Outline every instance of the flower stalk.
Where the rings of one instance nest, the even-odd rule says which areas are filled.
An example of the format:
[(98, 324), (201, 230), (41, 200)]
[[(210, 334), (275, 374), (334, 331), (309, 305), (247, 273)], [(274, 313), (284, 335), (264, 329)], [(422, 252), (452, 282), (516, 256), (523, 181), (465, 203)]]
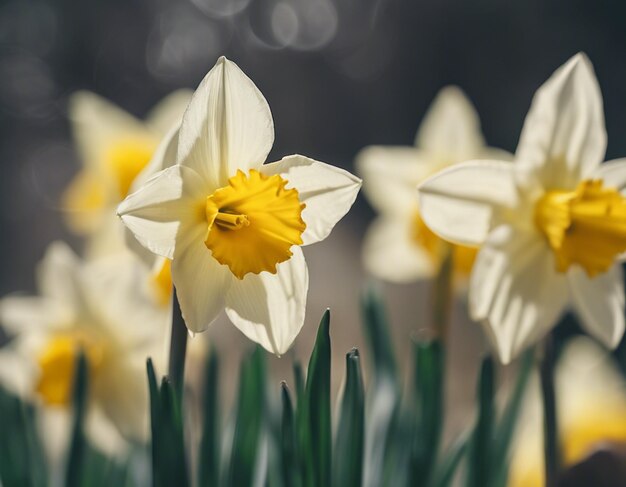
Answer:
[(436, 336), (445, 344), (448, 333), (452, 303), (453, 255), (453, 250), (452, 245), (444, 242), (442, 251), (441, 262), (438, 272), (433, 283), (432, 292), (432, 317), (434, 329)]
[(544, 432), (544, 453), (545, 483), (546, 487), (556, 487), (557, 485), (560, 463), (560, 451), (558, 437), (558, 429), (556, 405), (555, 383), (554, 379), (556, 360), (554, 338), (552, 334), (548, 334), (544, 343), (544, 351), (543, 356), (539, 365), (541, 386), (543, 400)]
[(188, 333), (182, 314), (175, 288), (172, 295), (173, 301), (172, 312), (171, 335), (169, 356), (168, 375), (169, 380), (173, 387), (178, 399), (181, 400), (183, 391), (186, 353)]

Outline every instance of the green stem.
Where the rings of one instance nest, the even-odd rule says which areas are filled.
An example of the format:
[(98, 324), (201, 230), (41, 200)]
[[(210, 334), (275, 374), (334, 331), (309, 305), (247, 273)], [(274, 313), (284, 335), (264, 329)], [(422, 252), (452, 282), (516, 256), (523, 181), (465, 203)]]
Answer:
[(432, 307), (432, 319), (436, 334), (443, 344), (445, 343), (448, 332), (451, 310), (452, 300), (453, 258), (452, 245), (445, 243), (442, 253), (441, 263), (433, 284)]
[(556, 357), (553, 335), (549, 334), (545, 339), (544, 348), (544, 354), (540, 364), (540, 374), (543, 399), (544, 427), (544, 450), (545, 472), (545, 483), (546, 487), (556, 487), (558, 479), (560, 464), (560, 453), (558, 435), (558, 429), (556, 405), (556, 398), (554, 380)]
[(175, 288), (173, 294), (171, 336), (169, 358), (168, 377), (174, 389), (179, 400), (181, 400), (183, 391), (185, 363), (188, 333), (181, 311)]

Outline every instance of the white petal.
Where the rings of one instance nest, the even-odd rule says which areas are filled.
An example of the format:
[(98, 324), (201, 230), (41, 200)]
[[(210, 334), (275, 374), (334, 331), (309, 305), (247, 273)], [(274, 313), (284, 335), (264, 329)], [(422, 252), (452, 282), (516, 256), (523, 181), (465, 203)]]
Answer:
[(469, 291), (469, 302), (472, 319), (483, 322), (502, 362), (508, 363), (526, 348), (541, 338), (555, 325), (567, 302), (568, 296), (568, 288), (565, 276), (556, 272), (553, 255), (539, 234), (514, 232), (510, 226), (502, 225), (494, 230), (479, 252), (470, 278)]
[(68, 110), (74, 136), (83, 161), (87, 166), (100, 167), (106, 162), (106, 154), (112, 143), (121, 140), (126, 140), (130, 138), (147, 139), (152, 140), (153, 135), (142, 122), (107, 100), (93, 93), (85, 91), (79, 91), (70, 96)]
[(375, 220), (366, 233), (363, 248), (363, 258), (365, 269), (375, 277), (392, 282), (402, 283), (414, 281), (421, 278), (427, 278), (433, 275), (435, 268), (433, 261), (423, 248), (418, 245), (412, 238), (413, 229), (409, 220), (405, 218), (387, 218), (383, 216)]
[(517, 191), (514, 179), (513, 165), (507, 162), (493, 161), (472, 161), (452, 166), (430, 178), (419, 187), (419, 205), (422, 218), (428, 227), (442, 238), (457, 244), (473, 246), (481, 244), (499, 216), (498, 211), (507, 208), (514, 208), (517, 202)]
[(35, 330), (49, 330), (71, 321), (74, 316), (74, 309), (66, 303), (59, 302), (53, 299), (38, 297), (16, 296), (8, 296), (0, 299), (0, 325), (11, 334), (17, 335)]
[(606, 187), (613, 187), (622, 192), (626, 191), (626, 158), (622, 158), (606, 162), (602, 164), (594, 171), (593, 176), (594, 179), (601, 179)]
[(308, 271), (301, 249), (297, 246), (292, 248), (293, 256), (289, 260), (277, 265), (277, 275), (264, 272), (258, 275), (248, 274), (242, 281), (234, 281), (226, 298), (226, 312), (231, 321), (250, 339), (274, 354), (281, 355), (287, 351), (300, 331), (304, 322), (306, 299), (308, 288)]
[(103, 317), (102, 321), (107, 327), (107, 332), (112, 334), (128, 347), (138, 350), (147, 344), (157, 341), (161, 343), (166, 335), (171, 313), (170, 306), (164, 306), (156, 303), (154, 284), (152, 280), (152, 270), (143, 263), (135, 254), (127, 250), (90, 262), (86, 267), (83, 275), (84, 291), (89, 295), (93, 310)]
[(151, 130), (156, 134), (162, 136), (169, 132), (172, 128), (180, 126), (183, 115), (191, 99), (193, 92), (187, 89), (181, 89), (173, 92), (165, 97), (151, 110), (146, 118), (146, 123)]
[(126, 226), (130, 229), (141, 244), (153, 253), (172, 259), (174, 255), (175, 247), (179, 245), (187, 245), (189, 238), (202, 230), (206, 231), (204, 219), (204, 205), (208, 194), (202, 180), (195, 171), (187, 167), (175, 165), (158, 173), (136, 192), (128, 196), (118, 207), (117, 212)]
[(299, 155), (293, 155), (284, 158), (280, 161), (262, 166), (261, 171), (268, 175), (278, 174), (288, 182), (287, 188), (297, 188), (301, 202), (307, 204), (301, 216), (306, 224), (306, 229), (302, 236), (305, 245), (321, 241), (327, 237), (335, 225), (349, 210), (355, 200), (361, 185), (361, 180), (345, 170)]
[(235, 64), (222, 56), (200, 84), (196, 91), (184, 116), (179, 137), (178, 162), (192, 168), (202, 176), (215, 188), (225, 186), (228, 178), (234, 175), (238, 169), (245, 170), (259, 167), (266, 159), (274, 140), (274, 130), (272, 116), (266, 100), (254, 84)]
[(5, 388), (24, 400), (30, 400), (34, 390), (35, 385), (40, 373), (39, 368), (33, 358), (20, 353), (11, 344), (0, 347), (0, 384)]
[(224, 307), (224, 299), (234, 277), (227, 266), (219, 264), (205, 245), (203, 237), (194, 241), (181, 251), (177, 251), (172, 262), (172, 278), (185, 322), (191, 332), (201, 332), (207, 329)]
[(130, 189), (130, 193), (134, 192), (141, 188), (149, 179), (159, 172), (176, 164), (178, 145), (179, 125), (171, 129), (163, 138), (154, 153), (152, 158), (148, 164), (137, 176), (133, 181)]
[(602, 160), (605, 152), (606, 144), (602, 96), (590, 62), (584, 54), (579, 53), (558, 69), (542, 87), (536, 92), (522, 132), (516, 156), (520, 163), (527, 164), (536, 168), (546, 189), (556, 188), (563, 189), (573, 188), (582, 179), (589, 176)]
[(607, 272), (590, 279), (583, 270), (574, 265), (568, 272), (568, 276), (573, 299), (574, 307), (582, 319), (583, 326), (587, 332), (606, 346), (612, 349), (616, 347), (623, 335), (625, 326), (624, 315), (624, 288), (621, 264), (617, 263)]
[(78, 257), (66, 243), (57, 241), (50, 244), (47, 249), (44, 257), (37, 267), (37, 278), (38, 290), (42, 296), (56, 302), (64, 304), (71, 307), (77, 302), (80, 285), (78, 281), (79, 277), (81, 263)]
[(114, 360), (108, 360), (103, 368), (103, 373), (94, 380), (94, 396), (102, 410), (117, 429), (120, 434), (128, 439), (142, 442), (147, 440), (148, 435), (149, 403), (147, 383), (145, 376), (145, 362), (148, 357), (138, 357), (134, 360), (129, 360), (129, 356), (122, 354)]
[(429, 152), (438, 158), (445, 159), (452, 163), (461, 162), (465, 160), (476, 158), (484, 143), (480, 128), (479, 118), (473, 106), (461, 89), (455, 86), (447, 86), (440, 91), (429, 109), (421, 125), (416, 138), (416, 146)]
[[(89, 440), (94, 446), (99, 451), (111, 458), (121, 460), (127, 458), (129, 445), (111, 419), (99, 407), (93, 407), (87, 410), (87, 416), (85, 419), (85, 432)], [(69, 423), (65, 428), (66, 431), (71, 431)], [(61, 451), (66, 451), (67, 449)]]
[(427, 178), (436, 172), (438, 168), (434, 161), (429, 158), (427, 154), (413, 147), (394, 147), (372, 146), (364, 149), (358, 154), (355, 162), (358, 174), (363, 177), (363, 190), (369, 201), (377, 210), (391, 215), (412, 214), (417, 206), (416, 186)]

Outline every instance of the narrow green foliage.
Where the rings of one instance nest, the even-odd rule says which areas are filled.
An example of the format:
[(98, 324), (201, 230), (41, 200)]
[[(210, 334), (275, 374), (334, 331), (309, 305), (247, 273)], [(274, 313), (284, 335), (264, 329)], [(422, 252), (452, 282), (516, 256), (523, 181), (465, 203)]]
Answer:
[(503, 413), (502, 418), (498, 424), (494, 440), (494, 446), (492, 452), (495, 471), (492, 487), (506, 487), (508, 468), (508, 458), (515, 429), (522, 405), (522, 401), (534, 362), (534, 351), (532, 348), (523, 355), (517, 377), (516, 383), (508, 403)]
[(0, 387), (0, 483), (5, 487), (45, 487), (47, 483), (46, 468), (41, 445), (34, 429), (35, 423), (33, 407), (25, 404), (18, 398), (13, 396)]
[(73, 390), (73, 423), (69, 454), (66, 473), (66, 487), (80, 487), (84, 485), (85, 472), (84, 467), (88, 448), (84, 433), (84, 426), (88, 397), (88, 365), (87, 360), (82, 350), (78, 356), (76, 362)]
[(306, 483), (307, 487), (327, 486), (331, 483), (332, 436), (330, 396), (331, 350), (329, 329), (330, 325), (330, 311), (326, 310), (321, 320), (314, 348), (309, 362), (305, 390), (305, 401), (299, 423), (301, 444), (303, 455), (305, 459)]
[(303, 370), (300, 362), (296, 361), (294, 364), (293, 368), (295, 384), (296, 400), (299, 406), (304, 398), (305, 392), (305, 383)]
[(346, 379), (335, 442), (333, 474), (332, 478), (334, 487), (357, 487), (361, 485), (363, 466), (364, 440), (364, 392), (358, 349), (354, 349), (346, 355)]
[(218, 487), (220, 468), (220, 437), (219, 392), (219, 362), (215, 349), (210, 350), (205, 369), (204, 385), (202, 405), (202, 414), (203, 424), (198, 463), (198, 487)]
[(451, 484), (455, 474), (467, 450), (470, 437), (468, 434), (462, 436), (452, 446), (434, 472), (431, 478), (430, 487), (447, 487)]
[(286, 383), (282, 381), (281, 386), (281, 392), (282, 412), (281, 421), (280, 442), (282, 473), (283, 484), (287, 487), (298, 487), (302, 485), (301, 471), (299, 467), (301, 464), (298, 458), (298, 453), (295, 414), (289, 390)]
[(379, 294), (370, 285), (363, 294), (361, 302), (362, 315), (364, 326), (365, 335), (372, 354), (372, 363), (375, 373), (379, 375), (385, 374), (397, 381), (397, 368), (390, 335), (390, 328), (388, 324), (386, 309)]
[(489, 485), (492, 475), (492, 439), (495, 410), (494, 401), (494, 388), (495, 376), (493, 359), (489, 355), (482, 362), (478, 385), (478, 414), (471, 441), (471, 446), (469, 451), (467, 487), (484, 487)]
[(428, 482), (434, 465), (436, 461), (439, 448), (444, 412), (443, 398), (444, 378), (444, 352), (441, 342), (437, 340), (419, 341), (415, 346), (415, 361), (414, 392), (416, 404), (414, 441), (413, 442), (411, 460), (411, 485), (415, 485)]
[(151, 360), (147, 364), (150, 395), (152, 440), (152, 455), (153, 487), (168, 487), (172, 485), (184, 487), (189, 486), (189, 480), (185, 450), (183, 427), (183, 419), (179, 400), (173, 387), (167, 378), (163, 378), (160, 387), (157, 387), (156, 376)]
[(254, 477), (262, 425), (266, 412), (265, 390), (266, 372), (265, 356), (263, 350), (257, 347), (251, 356), (245, 360), (241, 369), (239, 391), (237, 402), (237, 413), (228, 474), (227, 485), (233, 487), (253, 485), (252, 481)]

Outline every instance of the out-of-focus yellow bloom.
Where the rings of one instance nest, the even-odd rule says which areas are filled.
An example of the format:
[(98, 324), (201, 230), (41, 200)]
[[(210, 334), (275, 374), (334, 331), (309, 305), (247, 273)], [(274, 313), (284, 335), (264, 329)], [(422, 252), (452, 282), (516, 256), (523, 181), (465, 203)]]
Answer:
[[(430, 176), (445, 168), (465, 160), (481, 157), (510, 158), (506, 152), (487, 147), (480, 130), (479, 118), (470, 102), (459, 88), (450, 86), (442, 89), (433, 102), (418, 131), (414, 146), (374, 146), (363, 149), (357, 156), (357, 167), (364, 180), (364, 190), (370, 202), (380, 214), (371, 226), (365, 238), (363, 257), (365, 267), (372, 275), (393, 282), (407, 282), (431, 277), (437, 272), (447, 244), (425, 226), (419, 212), (416, 187)], [(454, 265), (457, 276), (468, 277), (477, 249), (456, 244), (453, 249)]]
[[(613, 444), (622, 447), (626, 446), (626, 384), (611, 358), (588, 338), (576, 338), (566, 348), (556, 371), (557, 413), (564, 466), (571, 466), (583, 460), (597, 448), (609, 444)], [(525, 405), (519, 424), (509, 475), (508, 487), (541, 487), (545, 486), (543, 456), (543, 423), (539, 382), (536, 377), (530, 384)]]
[(469, 281), (469, 303), (471, 318), (483, 324), (502, 361), (506, 364), (527, 347), (541, 339), (553, 327), (565, 308), (574, 307), (586, 331), (608, 347), (615, 347), (624, 333), (624, 288), (621, 259), (626, 247), (626, 159), (601, 164), (606, 145), (602, 97), (590, 62), (584, 54), (578, 54), (557, 70), (537, 92), (527, 116), (513, 163), (496, 160), (469, 161), (447, 169), (430, 178), (420, 186), (420, 202), (423, 220), (438, 236), (457, 244), (481, 246)]
[(148, 269), (130, 253), (119, 253), (87, 263), (81, 262), (65, 244), (53, 243), (38, 269), (39, 297), (10, 296), (0, 300), (0, 320), (11, 340), (0, 352), (0, 379), (4, 385), (25, 398), (39, 405), (43, 414), (69, 413), (77, 353), (82, 350), (87, 360), (89, 379), (89, 403), (87, 431), (95, 445), (110, 453), (119, 454), (127, 441), (143, 441), (147, 439), (148, 397), (145, 376), (145, 360), (150, 355), (160, 364), (164, 352), (169, 318), (168, 309), (155, 305)]
[(115, 216), (115, 208), (127, 195), (135, 179), (150, 162), (159, 143), (171, 129), (178, 126), (192, 93), (186, 89), (171, 94), (161, 101), (148, 115), (144, 121), (139, 120), (98, 95), (83, 91), (72, 94), (69, 104), (69, 115), (75, 140), (84, 166), (71, 182), (62, 197), (62, 207), (65, 211), (69, 228), (76, 233), (89, 237), (88, 250), (91, 256), (118, 250), (123, 244), (121, 227)]
[(158, 150), (163, 170), (150, 178), (120, 204), (118, 211), (122, 220), (142, 245), (151, 252), (171, 260), (171, 272), (186, 325), (193, 333), (205, 330), (223, 308), (233, 323), (248, 337), (273, 353), (282, 354), (290, 347), (303, 325), (308, 284), (308, 271), (300, 246), (318, 242), (327, 237), (336, 223), (347, 213), (357, 195), (362, 181), (346, 171), (299, 155), (290, 156), (272, 164), (263, 164), (274, 141), (273, 120), (266, 100), (254, 84), (233, 62), (220, 58), (198, 87), (183, 118), (179, 133), (173, 132)]

